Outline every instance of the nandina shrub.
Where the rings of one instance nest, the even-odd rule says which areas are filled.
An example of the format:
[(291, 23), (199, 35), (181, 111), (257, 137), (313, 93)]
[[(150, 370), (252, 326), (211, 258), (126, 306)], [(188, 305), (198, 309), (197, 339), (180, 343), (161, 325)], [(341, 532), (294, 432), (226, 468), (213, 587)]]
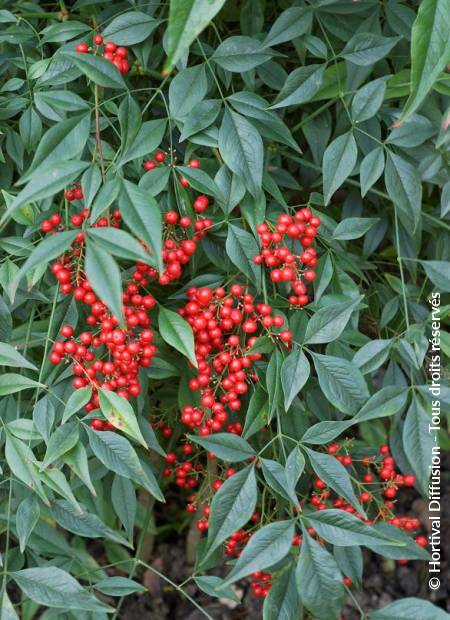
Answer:
[[(2, 619), (126, 617), (128, 596), (145, 597), (147, 571), (154, 572), (209, 619), (205, 596), (240, 604), (244, 589), (259, 600), (263, 619), (416, 618), (431, 620), (449, 618), (437, 593), (368, 606), (364, 591), (364, 562), (376, 555), (390, 571), (405, 563), (422, 572), (429, 561), (427, 517), (412, 506), (417, 497), (427, 498), (431, 464), (439, 463), (438, 445), (449, 446), (441, 425), (450, 403), (444, 364), (450, 345), (443, 323), (448, 318), (450, 185), (448, 166), (450, 7), (447, 0), (375, 1), (170, 0), (136, 4), (78, 0), (74, 5), (14, 2), (0, 11), (2, 206), (0, 329), (0, 383), (4, 477), (1, 485)], [(152, 541), (185, 542), (190, 575), (181, 585), (153, 566)]]

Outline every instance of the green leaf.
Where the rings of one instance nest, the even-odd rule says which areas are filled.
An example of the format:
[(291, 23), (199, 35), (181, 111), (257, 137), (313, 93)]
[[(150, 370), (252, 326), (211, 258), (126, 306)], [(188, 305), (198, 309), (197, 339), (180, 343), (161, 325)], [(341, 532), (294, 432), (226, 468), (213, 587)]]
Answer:
[(72, 449), (77, 443), (79, 439), (79, 435), (78, 424), (75, 422), (70, 422), (57, 428), (54, 433), (50, 435), (45, 456), (40, 469), (43, 470), (60, 458), (65, 453)]
[(188, 435), (188, 438), (214, 454), (220, 459), (232, 462), (244, 461), (256, 454), (251, 445), (241, 436), (230, 433), (215, 433), (210, 436), (200, 436)]
[(208, 88), (208, 83), (205, 66), (204, 64), (199, 64), (192, 67), (185, 68), (174, 77), (169, 87), (169, 109), (172, 117), (176, 119), (184, 119), (194, 111), (206, 95)]
[(355, 516), (342, 510), (331, 509), (321, 511), (317, 511), (307, 516), (308, 522), (312, 525), (319, 536), (334, 545), (343, 546), (348, 546), (371, 545), (380, 543), (391, 545), (399, 545), (398, 541), (389, 538), (371, 526), (366, 524)]
[(127, 86), (121, 74), (115, 65), (111, 62), (99, 55), (87, 54), (83, 54), (73, 51), (65, 51), (61, 54), (73, 63), (86, 77), (97, 85), (102, 87), (126, 89)]
[(16, 528), (19, 539), (19, 546), (21, 553), (24, 553), (28, 539), (35, 527), (38, 521), (39, 521), (40, 513), (39, 503), (36, 495), (30, 495), (22, 500), (17, 508), (16, 515)]
[(14, 277), (14, 281), (18, 283), (24, 276), (38, 266), (41, 266), (53, 260), (64, 253), (68, 249), (75, 238), (77, 231), (73, 230), (71, 231), (66, 231), (49, 236), (38, 244), (34, 249), (31, 254)]
[(360, 370), (364, 375), (372, 372), (379, 368), (386, 360), (389, 354), (393, 342), (392, 339), (378, 339), (370, 341), (355, 353), (352, 361)]
[(183, 129), (180, 136), (180, 143), (191, 136), (209, 127), (216, 119), (221, 109), (221, 102), (218, 100), (205, 100), (199, 102), (191, 112), (184, 118)]
[(432, 422), (431, 417), (422, 406), (416, 397), (414, 397), (406, 415), (402, 434), (404, 451), (407, 456), (413, 472), (416, 476), (419, 487), (424, 497), (428, 497), (428, 485), (432, 466), (433, 456), (433, 448), (438, 445), (437, 440), (436, 433), (430, 429)]
[(49, 506), (49, 502), (42, 487), (37, 471), (37, 463), (31, 448), (24, 442), (12, 436), (10, 433), (6, 432), (5, 455), (6, 462), (13, 475), (31, 489), (35, 494), (36, 492), (45, 504)]
[(412, 30), (411, 55), (411, 92), (403, 110), (401, 120), (406, 120), (413, 112), (417, 110), (427, 96), (440, 73), (445, 67), (450, 57), (450, 41), (448, 35), (450, 27), (450, 8), (446, 0), (424, 0), (419, 4), (417, 16), (414, 22)]
[(68, 452), (63, 455), (63, 460), (83, 482), (88, 488), (94, 497), (96, 496), (96, 492), (91, 480), (87, 456), (84, 446), (80, 443), (78, 443)]
[(168, 29), (167, 30), (168, 41), (167, 58), (165, 65), (165, 71), (169, 72), (178, 61), (188, 50), (190, 45), (216, 15), (225, 3), (225, 0), (172, 0), (170, 3)]
[(297, 620), (301, 605), (295, 579), (295, 570), (293, 564), (288, 570), (284, 570), (281, 574), (278, 574), (267, 596), (264, 601), (263, 612), (263, 620)]
[(11, 394), (30, 388), (45, 387), (43, 384), (16, 373), (4, 373), (0, 378), (0, 396)]
[(348, 428), (355, 423), (354, 419), (351, 420), (341, 421), (328, 420), (316, 423), (307, 429), (301, 439), (302, 443), (321, 445), (327, 444), (343, 433)]
[(119, 268), (112, 256), (91, 240), (86, 243), (85, 273), (91, 286), (102, 302), (106, 304), (112, 313), (120, 322), (124, 321), (122, 309), (122, 295), (121, 276)]
[(430, 602), (422, 599), (410, 597), (407, 597), (396, 601), (376, 611), (370, 612), (368, 616), (370, 620), (449, 620), (450, 615), (441, 608), (434, 605)]
[(405, 222), (411, 222), (415, 230), (420, 219), (422, 200), (422, 186), (417, 168), (401, 157), (389, 151), (386, 164), (385, 177), (386, 189), (393, 203), (398, 207)]
[(333, 239), (341, 241), (355, 239), (362, 237), (376, 224), (381, 220), (377, 218), (348, 217), (341, 221), (336, 227), (333, 233)]
[(21, 590), (32, 600), (47, 607), (89, 611), (96, 612), (111, 612), (115, 610), (103, 603), (81, 586), (69, 573), (55, 566), (29, 568), (9, 573)]
[(348, 323), (353, 312), (357, 309), (361, 302), (362, 297), (328, 306), (323, 307), (314, 314), (308, 323), (305, 335), (305, 344), (321, 344), (331, 342), (337, 339), (343, 331)]
[(104, 538), (113, 542), (130, 547), (132, 545), (116, 532), (102, 522), (100, 518), (95, 514), (87, 512), (83, 510), (77, 510), (73, 505), (66, 501), (62, 500), (57, 500), (52, 505), (52, 516), (61, 527), (79, 536), (89, 538)]
[(61, 423), (63, 424), (73, 415), (81, 409), (88, 403), (91, 398), (92, 394), (92, 386), (87, 386), (74, 391), (70, 396), (65, 406)]
[(33, 370), (37, 370), (36, 366), (24, 358), (15, 348), (10, 345), (6, 343), (0, 342), (0, 365), (12, 367), (18, 367), (27, 368)]
[(90, 27), (86, 24), (79, 21), (68, 21), (61, 23), (51, 24), (42, 30), (43, 37), (41, 41), (41, 44), (52, 42), (66, 42), (82, 34), (90, 31)]
[(219, 150), (227, 166), (236, 174), (241, 176), (247, 188), (253, 196), (256, 196), (262, 184), (262, 180), (264, 153), (263, 143), (259, 133), (252, 124), (241, 115), (233, 111), (226, 110), (223, 119), (219, 132)]
[(28, 183), (20, 193), (16, 197), (5, 212), (0, 220), (0, 224), (4, 223), (18, 208), (25, 204), (43, 199), (53, 195), (64, 188), (71, 183), (89, 166), (89, 162), (73, 161), (55, 162), (49, 166), (41, 169), (38, 175), (33, 175)]
[(120, 14), (111, 21), (102, 32), (102, 34), (105, 40), (112, 40), (118, 45), (124, 45), (129, 46), (134, 45), (143, 41), (154, 31), (160, 22), (151, 17), (147, 14), (140, 11), (133, 10), (128, 12)]
[(344, 547), (334, 546), (333, 553), (335, 559), (342, 573), (346, 576), (350, 578), (357, 587), (361, 587), (363, 572), (363, 559), (362, 552), (360, 547)]
[(366, 545), (374, 552), (386, 558), (397, 559), (412, 559), (429, 560), (431, 556), (425, 549), (417, 545), (412, 537), (401, 530), (384, 522), (380, 521), (372, 527), (399, 543), (398, 545), (387, 545), (382, 543), (370, 545)]
[(209, 520), (208, 539), (206, 549), (202, 560), (203, 564), (219, 546), (234, 532), (245, 525), (250, 519), (255, 509), (257, 498), (257, 487), (254, 466), (250, 465), (228, 478), (218, 491), (213, 497)]
[(233, 224), (229, 224), (226, 245), (227, 254), (235, 266), (244, 273), (249, 280), (253, 282), (259, 291), (261, 282), (261, 268), (253, 263), (253, 259), (260, 251), (257, 242), (252, 234)]
[(313, 14), (309, 7), (292, 7), (285, 10), (277, 17), (263, 43), (264, 47), (274, 46), (289, 41), (306, 33), (310, 30)]
[(340, 571), (332, 555), (315, 540), (304, 530), (299, 559), (296, 570), (296, 576), (297, 588), (304, 607), (318, 620), (339, 620), (344, 596), (344, 588)]
[(361, 515), (365, 516), (364, 510), (356, 497), (349, 474), (345, 468), (334, 456), (314, 451), (306, 447), (304, 448), (310, 460), (312, 468), (320, 479), (340, 496), (346, 499)]
[(248, 71), (262, 64), (271, 58), (272, 52), (264, 46), (256, 39), (245, 36), (232, 36), (224, 40), (216, 49), (212, 58), (219, 66), (228, 71), (233, 72), (241, 72)]
[(273, 460), (261, 458), (260, 460), (262, 467), (264, 478), (267, 483), (277, 494), (286, 499), (293, 504), (299, 506), (297, 495), (288, 482), (285, 469), (281, 464)]
[(158, 501), (164, 501), (164, 498), (155, 478), (148, 475), (149, 469), (144, 470), (135, 451), (129, 441), (124, 437), (116, 433), (107, 431), (96, 432), (87, 427), (85, 429), (88, 435), (91, 448), (95, 455), (106, 468), (122, 476), (129, 478), (138, 484), (144, 486)]
[(262, 571), (269, 567), (274, 565), (285, 557), (290, 551), (295, 530), (295, 525), (294, 521), (288, 520), (271, 523), (261, 528), (253, 535), (245, 547), (233, 568), (224, 580), (223, 585), (228, 585), (256, 571)]
[[(292, 135), (286, 124), (280, 118), (276, 112), (268, 109), (269, 105), (268, 101), (260, 96), (248, 91), (242, 91), (231, 95), (227, 99), (236, 111), (251, 120), (261, 135), (269, 140), (278, 142), (286, 145), (301, 153), (301, 150)], [(263, 187), (266, 183), (267, 179), (267, 173), (263, 173)], [(275, 188), (279, 193), (279, 188)]]
[(129, 93), (122, 101), (119, 107), (118, 116), (120, 126), (122, 147), (126, 151), (127, 149), (136, 137), (142, 124), (142, 115), (139, 104), (133, 98)]
[(18, 616), (12, 603), (8, 596), (6, 589), (2, 596), (0, 609), (1, 613), (2, 620), (19, 620), (19, 616)]
[(118, 197), (121, 187), (120, 179), (117, 177), (107, 180), (101, 187), (94, 199), (89, 218), (91, 224), (96, 223), (100, 216), (104, 216), (106, 211)]
[(102, 180), (100, 170), (98, 166), (94, 164), (88, 168), (84, 173), (81, 180), (81, 184), (83, 192), (83, 196), (84, 206), (89, 209), (90, 208), (97, 193), (101, 185)]
[(104, 579), (93, 585), (95, 589), (108, 596), (114, 596), (118, 597), (125, 596), (138, 592), (145, 592), (146, 588), (141, 584), (131, 579), (118, 576), (112, 576)]
[(216, 184), (207, 173), (199, 169), (191, 168), (187, 166), (177, 166), (177, 172), (188, 180), (191, 186), (196, 190), (210, 196), (219, 197), (220, 195), (220, 191)]
[(165, 119), (156, 119), (158, 120), (145, 121), (142, 125), (136, 136), (129, 146), (120, 158), (118, 165), (122, 166), (129, 161), (143, 157), (151, 153), (160, 145), (165, 133), (167, 122)]
[(161, 255), (162, 249), (162, 219), (160, 210), (156, 202), (149, 192), (124, 179), (122, 191), (120, 195), (121, 212), (126, 224), (138, 238), (143, 240), (152, 254), (153, 259), (159, 271), (162, 272), (164, 268)]
[(295, 495), (295, 490), (297, 483), (301, 476), (304, 470), (305, 464), (305, 459), (299, 447), (293, 449), (286, 460), (285, 469), (287, 483), (287, 487), (291, 495)]
[(385, 165), (385, 161), (384, 150), (382, 146), (379, 146), (374, 149), (365, 156), (361, 163), (360, 169), (361, 194), (363, 198), (381, 176), (383, 173)]
[(111, 489), (111, 501), (115, 511), (126, 531), (129, 541), (133, 540), (134, 529), (136, 517), (137, 505), (136, 495), (134, 486), (129, 479), (119, 475), (115, 475)]
[(325, 66), (312, 64), (305, 67), (299, 67), (290, 73), (277, 98), (276, 102), (269, 109), (273, 109), (295, 105), (299, 105), (312, 99), (322, 86), (325, 74)]
[(237, 603), (241, 602), (239, 597), (231, 587), (218, 590), (222, 584), (222, 578), (212, 575), (204, 576), (194, 577), (194, 580), (197, 586), (204, 592), (210, 596), (223, 598)]
[(340, 55), (347, 60), (359, 66), (368, 66), (373, 64), (387, 55), (400, 40), (402, 37), (385, 37), (374, 33), (362, 32), (357, 32), (348, 42)]
[(300, 347), (295, 346), (291, 353), (287, 356), (282, 365), (281, 370), (281, 380), (284, 396), (284, 408), (288, 410), (294, 399), (303, 387), (308, 379), (310, 374), (310, 365), (305, 355)]
[(353, 419), (354, 424), (355, 423), (394, 415), (404, 407), (408, 398), (408, 390), (401, 386), (386, 386), (374, 394), (366, 403)]
[(67, 500), (67, 501), (73, 508), (77, 514), (81, 514), (82, 510), (76, 499), (68, 482), (64, 474), (55, 468), (49, 468), (43, 471), (40, 471), (39, 475), (40, 479), (46, 486), (50, 488), (56, 493)]
[(323, 183), (325, 206), (329, 203), (331, 198), (335, 192), (344, 182), (352, 172), (355, 166), (357, 158), (357, 145), (352, 130), (335, 139), (329, 144), (324, 153), (322, 166), (323, 172)]
[(161, 336), (166, 342), (180, 352), (189, 359), (193, 366), (197, 367), (197, 361), (195, 353), (194, 340), (192, 329), (188, 323), (180, 316), (176, 313), (161, 306), (159, 310), (159, 316), (158, 323)]
[(433, 261), (420, 261), (428, 277), (434, 285), (438, 288), (440, 292), (450, 292), (450, 261)]
[(351, 113), (353, 121), (358, 123), (373, 118), (380, 108), (383, 102), (386, 88), (386, 78), (383, 77), (372, 81), (366, 84), (358, 90), (353, 98), (351, 109)]
[(148, 447), (139, 428), (136, 416), (130, 403), (124, 398), (118, 394), (112, 391), (105, 390), (99, 387), (98, 389), (100, 408), (103, 414), (116, 429), (123, 432), (133, 438), (145, 448)]
[(281, 366), (282, 368), (283, 358), (279, 350), (275, 349), (268, 363), (266, 374), (266, 383), (269, 400), (268, 415), (269, 421), (271, 421), (282, 401)]
[(362, 375), (357, 366), (347, 360), (332, 356), (328, 356), (314, 353), (313, 359), (320, 386), (328, 401), (341, 411), (350, 415), (355, 414), (361, 405), (366, 401), (369, 396), (367, 385)]
[(246, 440), (256, 433), (267, 424), (268, 418), (268, 410), (267, 395), (264, 389), (260, 387), (258, 387), (251, 396), (248, 406), (242, 435)]
[(99, 227), (97, 228), (91, 227), (88, 232), (89, 238), (93, 239), (95, 243), (109, 253), (118, 257), (137, 262), (141, 262), (152, 265), (156, 265), (154, 259), (147, 253), (139, 242), (126, 231), (112, 227)]
[(50, 164), (69, 160), (80, 156), (85, 146), (89, 136), (90, 128), (90, 111), (89, 113), (74, 117), (56, 124), (47, 131), (42, 138), (36, 151), (32, 162), (28, 171), (25, 176), (21, 178), (21, 183), (25, 182), (39, 174), (45, 168), (50, 166)]

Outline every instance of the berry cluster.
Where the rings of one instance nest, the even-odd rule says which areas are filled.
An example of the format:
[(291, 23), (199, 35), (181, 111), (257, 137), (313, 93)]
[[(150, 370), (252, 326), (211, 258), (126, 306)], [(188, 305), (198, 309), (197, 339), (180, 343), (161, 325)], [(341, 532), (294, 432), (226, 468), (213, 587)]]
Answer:
[[(126, 47), (118, 46), (114, 41), (109, 41), (104, 44), (103, 49), (102, 57), (111, 62), (116, 66), (120, 73), (124, 74), (129, 71), (129, 63), (127, 59), (128, 51)], [(96, 48), (89, 47), (88, 43), (82, 42), (76, 45), (76, 51), (82, 54), (91, 53), (98, 54), (100, 53), (99, 46), (103, 46), (103, 36), (100, 34), (96, 34), (93, 38), (93, 44)]]
[[(201, 406), (184, 406), (180, 420), (190, 428), (198, 428), (201, 435), (207, 435), (220, 430), (228, 420), (230, 412), (238, 412), (241, 407), (241, 397), (248, 392), (249, 384), (258, 380), (252, 363), (261, 359), (262, 353), (250, 351), (261, 332), (266, 333), (275, 341), (280, 341), (289, 346), (293, 337), (289, 330), (280, 330), (284, 324), (284, 318), (279, 315), (273, 315), (273, 308), (268, 304), (256, 304), (253, 296), (244, 292), (242, 286), (233, 284), (229, 293), (223, 288), (192, 288), (188, 290), (189, 301), (179, 312), (192, 327), (195, 341), (195, 351), (198, 363), (198, 375), (190, 380), (189, 386), (192, 390), (201, 392)], [(239, 421), (227, 425), (227, 431), (239, 434), (243, 430)]]
[[(346, 440), (343, 444), (333, 443), (327, 447), (328, 454), (332, 455), (345, 466), (352, 468), (352, 474), (360, 488), (359, 498), (369, 516), (366, 518), (359, 514), (355, 508), (331, 489), (319, 478), (314, 478), (312, 492), (299, 500), (302, 507), (307, 503), (314, 510), (337, 509), (351, 513), (370, 525), (382, 520), (415, 535), (415, 543), (423, 548), (428, 544), (425, 536), (416, 534), (421, 525), (417, 517), (395, 516), (393, 512), (395, 505), (392, 499), (392, 494), (386, 492), (394, 488), (396, 492), (399, 487), (413, 487), (416, 481), (414, 474), (401, 475), (396, 472), (394, 459), (389, 455), (389, 448), (385, 445), (379, 447), (380, 458), (365, 456), (356, 460), (349, 453), (349, 444)], [(247, 526), (235, 531), (226, 542), (224, 548), (225, 554), (230, 557), (239, 557), (243, 549), (250, 539), (261, 519), (259, 512), (254, 512)], [(265, 597), (270, 590), (272, 576), (268, 573), (257, 572), (251, 575), (251, 590), (257, 597)], [(202, 510), (203, 516), (196, 523), (199, 532), (207, 532), (209, 525), (209, 498), (205, 498)], [(179, 483), (179, 471), (197, 472), (204, 472), (204, 467), (191, 463), (180, 463), (176, 469), (177, 484), (182, 487), (190, 488)], [(197, 512), (198, 497), (190, 495), (187, 512)], [(302, 534), (295, 534), (292, 541), (293, 553), (302, 543)], [(211, 493), (218, 491), (223, 483), (223, 479), (217, 477), (211, 485)], [(174, 452), (167, 454), (166, 461), (175, 467), (178, 458)], [(182, 451), (186, 456), (192, 455), (194, 451), (191, 444), (185, 444)], [(325, 543), (317, 535), (313, 527), (308, 527), (308, 534), (316, 539), (321, 544)], [(222, 478), (226, 479), (237, 471), (233, 468), (228, 468), (222, 472)], [(352, 587), (352, 579), (343, 575), (343, 582), (348, 587)], [(271, 509), (269, 504), (264, 507), (264, 514), (270, 515)], [(167, 468), (167, 477), (171, 476), (171, 470)], [(398, 560), (398, 564), (404, 564), (407, 560)], [(209, 452), (208, 458), (216, 459)], [(378, 482), (373, 474), (377, 474)]]
[(83, 191), (80, 185), (79, 184), (75, 184), (72, 188), (66, 190), (65, 193), (65, 199), (69, 202), (78, 201), (83, 199), (84, 195), (83, 196)]
[(304, 208), (299, 210), (292, 216), (288, 214), (282, 214), (278, 217), (277, 225), (273, 226), (270, 222), (259, 224), (257, 230), (262, 246), (262, 253), (254, 257), (254, 262), (259, 265), (264, 264), (271, 269), (270, 278), (275, 283), (285, 282), (290, 284), (294, 294), (289, 296), (289, 303), (294, 306), (303, 306), (310, 302), (307, 292), (307, 283), (311, 282), (316, 278), (316, 273), (313, 269), (317, 263), (316, 251), (312, 246), (313, 241), (318, 232), (321, 222), (319, 216), (314, 216), (309, 208)]
[[(126, 399), (138, 396), (141, 390), (138, 375), (139, 367), (149, 367), (156, 352), (153, 342), (154, 335), (149, 315), (156, 303), (154, 298), (140, 289), (148, 284), (147, 278), (141, 276), (137, 285), (135, 277), (125, 288), (122, 296), (125, 325), (120, 327), (117, 320), (94, 292), (83, 270), (83, 262), (85, 241), (84, 232), (80, 231), (74, 240), (69, 250), (52, 264), (51, 270), (58, 281), (63, 294), (72, 294), (75, 300), (89, 307), (85, 322), (88, 328), (75, 337), (73, 328), (69, 325), (64, 325), (61, 329), (60, 334), (64, 340), (59, 340), (54, 343), (50, 356), (51, 363), (55, 365), (68, 361), (72, 362), (74, 375), (73, 388), (79, 389), (90, 385), (93, 389), (91, 400), (85, 407), (86, 411), (90, 412), (99, 407), (98, 387), (115, 392)], [(120, 228), (121, 220), (120, 212), (116, 210), (110, 216), (101, 218), (92, 226), (97, 227), (111, 226)], [(54, 233), (61, 223), (61, 216), (56, 213), (41, 223), (41, 230)], [(81, 227), (89, 216), (89, 211), (85, 208), (70, 216), (70, 222), (73, 227)], [(94, 419), (91, 426), (97, 430), (105, 430), (111, 427), (109, 423), (99, 419)], [(139, 262), (135, 273), (141, 274)]]

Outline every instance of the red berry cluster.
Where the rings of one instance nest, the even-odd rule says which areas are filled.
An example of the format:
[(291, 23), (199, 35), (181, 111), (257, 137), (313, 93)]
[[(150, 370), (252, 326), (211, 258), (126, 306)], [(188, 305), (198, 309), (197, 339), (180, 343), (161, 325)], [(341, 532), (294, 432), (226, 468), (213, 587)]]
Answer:
[(84, 195), (83, 196), (83, 191), (80, 185), (76, 184), (71, 188), (66, 190), (65, 193), (65, 199), (69, 202), (78, 201), (83, 199)]
[[(352, 473), (355, 479), (361, 474), (356, 466), (363, 466), (365, 470), (358, 483), (360, 490), (359, 499), (362, 504), (367, 504), (367, 510), (371, 513), (371, 517), (365, 521), (370, 524), (382, 519), (390, 524), (403, 529), (407, 532), (414, 532), (420, 528), (420, 523), (417, 518), (407, 517), (398, 517), (393, 514), (396, 496), (400, 487), (414, 487), (417, 478), (412, 474), (401, 475), (395, 471), (395, 460), (389, 453), (389, 448), (386, 444), (379, 447), (380, 458), (365, 456), (359, 461), (353, 459), (346, 448), (335, 441), (327, 447), (328, 454), (333, 455), (345, 466), (354, 466)], [(333, 497), (333, 493), (322, 480), (316, 478), (313, 485), (314, 490), (308, 501), (311, 506), (318, 510), (330, 508), (340, 509), (349, 512), (362, 519), (361, 515), (341, 497)], [(427, 542), (423, 536), (417, 536), (415, 540), (419, 546), (426, 546)], [(405, 563), (401, 559), (399, 563)]]
[(164, 162), (166, 158), (166, 154), (162, 151), (157, 151), (154, 156), (154, 160), (146, 160), (144, 163), (144, 167), (145, 171), (149, 171), (154, 169), (157, 167), (157, 163), (162, 163)]
[[(145, 287), (148, 281), (142, 276), (137, 284), (134, 280), (126, 286), (122, 298), (126, 326), (119, 326), (117, 320), (94, 292), (83, 270), (84, 242), (84, 233), (80, 231), (67, 252), (53, 263), (51, 270), (60, 284), (61, 292), (65, 294), (72, 294), (75, 300), (89, 306), (89, 313), (85, 320), (88, 329), (81, 332), (75, 339), (73, 328), (69, 325), (62, 326), (60, 334), (65, 340), (55, 341), (50, 356), (51, 363), (57, 365), (67, 360), (72, 362), (74, 375), (73, 388), (79, 389), (89, 385), (93, 388), (92, 398), (85, 408), (89, 412), (99, 407), (98, 387), (116, 392), (125, 399), (138, 396), (141, 390), (138, 377), (139, 367), (149, 367), (156, 352), (149, 313), (155, 306), (155, 300), (151, 295), (142, 293), (140, 287)], [(111, 226), (119, 228), (121, 221), (120, 211), (114, 211), (111, 216), (101, 218), (92, 226), (97, 227)], [(69, 220), (73, 227), (81, 227), (89, 215), (88, 209), (83, 209), (78, 213), (74, 213)], [(54, 214), (40, 225), (42, 230), (51, 227), (47, 232), (57, 232), (53, 229), (61, 224), (61, 216)], [(104, 430), (112, 427), (109, 423), (99, 419), (94, 419), (91, 426), (97, 430)], [(135, 273), (141, 273), (137, 264)]]
[[(122, 74), (129, 72), (129, 63), (127, 59), (128, 51), (126, 47), (118, 46), (114, 41), (109, 41), (104, 44), (102, 56), (107, 60), (113, 63)], [(93, 39), (94, 48), (89, 47), (88, 43), (82, 42), (76, 45), (76, 52), (83, 54), (90, 53), (99, 54), (100, 52), (99, 48), (103, 43), (103, 36), (100, 34), (96, 34)]]
[[(192, 390), (201, 392), (201, 407), (188, 405), (183, 408), (181, 418), (182, 422), (191, 428), (198, 428), (201, 435), (206, 435), (221, 429), (229, 417), (229, 412), (238, 412), (241, 407), (241, 397), (248, 392), (248, 384), (258, 380), (253, 367), (253, 362), (261, 359), (261, 353), (250, 351), (260, 333), (265, 331), (273, 339), (289, 345), (293, 337), (289, 330), (280, 330), (284, 324), (284, 318), (278, 314), (274, 316), (272, 307), (268, 304), (255, 304), (254, 297), (244, 291), (240, 285), (233, 284), (229, 293), (223, 288), (192, 288), (188, 290), (189, 301), (179, 312), (192, 327), (195, 341), (195, 351), (198, 363), (198, 375), (189, 381), (189, 386)], [(239, 434), (242, 429), (240, 422), (228, 424), (227, 431)]]
[[(158, 164), (163, 164), (166, 158), (166, 153), (162, 151), (157, 151), (154, 155), (154, 159), (146, 160), (143, 165), (145, 170), (147, 172), (156, 168)], [(204, 195), (200, 195), (194, 200), (193, 207), (197, 213), (203, 213), (209, 205), (209, 201), (208, 197)], [(191, 159), (186, 166), (197, 169), (200, 168), (200, 161), (196, 159)], [(188, 189), (190, 186), (189, 182), (184, 177), (180, 177), (179, 183)]]
[[(165, 229), (163, 233), (164, 241), (162, 257), (165, 266), (165, 270), (158, 276), (158, 283), (164, 286), (169, 284), (174, 281), (178, 280), (182, 273), (182, 267), (187, 264), (197, 248), (197, 244), (199, 239), (205, 236), (207, 229), (211, 227), (212, 221), (207, 218), (200, 218), (193, 222), (190, 217), (184, 216), (180, 217), (176, 211), (170, 210), (164, 214)], [(157, 272), (152, 269), (151, 276), (157, 277)], [(194, 231), (194, 235), (190, 238), (190, 231), (193, 227)]]
[(271, 582), (272, 578), (272, 574), (262, 571), (256, 571), (250, 575), (252, 580), (250, 583), (250, 587), (253, 595), (260, 598), (265, 598), (268, 594), (271, 588), (272, 584)]
[(282, 214), (278, 217), (277, 225), (273, 226), (270, 222), (259, 224), (257, 230), (262, 246), (262, 253), (254, 257), (254, 262), (259, 265), (264, 264), (271, 269), (270, 277), (274, 283), (285, 282), (290, 284), (294, 294), (289, 296), (289, 301), (291, 305), (303, 306), (310, 302), (307, 292), (307, 286), (304, 282), (311, 282), (316, 278), (316, 273), (313, 269), (317, 263), (316, 250), (311, 246), (321, 223), (319, 216), (314, 216), (309, 208), (304, 208), (299, 210), (292, 216), (288, 214)]

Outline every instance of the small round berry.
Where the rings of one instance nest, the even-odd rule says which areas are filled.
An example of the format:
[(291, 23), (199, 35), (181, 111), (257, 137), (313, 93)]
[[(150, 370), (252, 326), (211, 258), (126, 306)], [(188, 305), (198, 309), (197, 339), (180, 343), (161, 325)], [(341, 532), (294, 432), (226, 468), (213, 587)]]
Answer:
[(105, 52), (109, 53), (113, 53), (116, 51), (117, 47), (117, 46), (114, 42), (110, 41), (108, 41), (107, 43), (106, 41), (104, 48)]
[(84, 53), (88, 53), (89, 49), (89, 47), (87, 43), (85, 42), (80, 42), (76, 47), (76, 52), (86, 54)]
[(99, 44), (100, 46), (103, 42), (103, 36), (100, 34), (96, 34), (93, 39), (93, 43), (98, 46)]
[(149, 160), (144, 162), (144, 168), (147, 172), (156, 168), (156, 164), (153, 160)]

